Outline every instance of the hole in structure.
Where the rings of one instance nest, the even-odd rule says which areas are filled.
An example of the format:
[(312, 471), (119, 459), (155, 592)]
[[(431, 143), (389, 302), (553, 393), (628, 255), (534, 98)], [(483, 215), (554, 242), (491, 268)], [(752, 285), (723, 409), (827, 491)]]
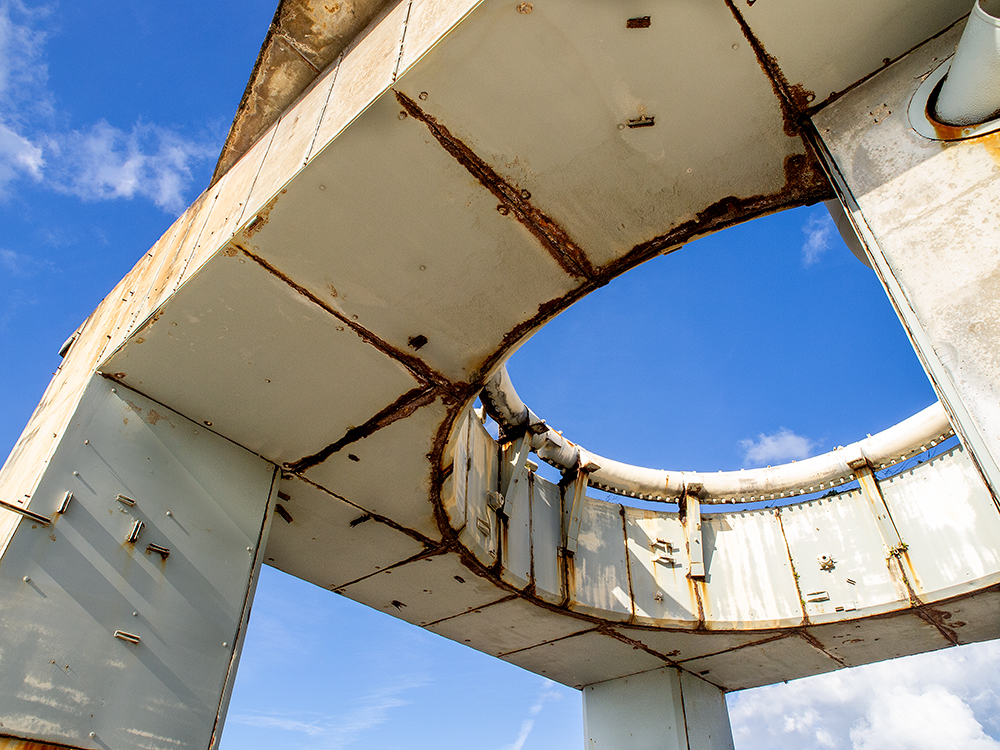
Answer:
[[(522, 399), (547, 423), (584, 448), (606, 457), (650, 468), (705, 471), (734, 470), (784, 463), (832, 450), (894, 425), (932, 403), (936, 398), (875, 274), (857, 260), (845, 246), (823, 205), (784, 212), (733, 227), (651, 260), (585, 298), (546, 325), (511, 358), (507, 367)], [(539, 473), (552, 480), (559, 474), (543, 465)], [(616, 495), (607, 499), (635, 504)]]

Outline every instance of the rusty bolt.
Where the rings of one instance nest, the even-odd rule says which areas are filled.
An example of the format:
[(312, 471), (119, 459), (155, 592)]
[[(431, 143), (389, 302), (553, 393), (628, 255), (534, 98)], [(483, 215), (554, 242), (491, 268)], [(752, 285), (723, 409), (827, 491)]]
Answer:
[(419, 93), (418, 98), (421, 100), (426, 100), (428, 97), (428, 93), (426, 91)]
[(398, 119), (401, 120), (405, 120), (407, 116), (407, 112), (405, 110), (401, 110), (398, 115)]
[(211, 427), (213, 423), (209, 420), (204, 420), (204, 424), (207, 426)]
[(518, 13), (523, 14), (530, 14), (533, 9), (532, 3), (528, 2), (522, 2), (518, 4), (516, 9)]
[(625, 125), (623, 123), (619, 123), (617, 127), (619, 130), (623, 130), (625, 129)]
[(497, 210), (500, 214), (505, 216), (508, 215), (510, 211), (509, 207), (503, 204), (497, 204)]
[(527, 190), (525, 189), (520, 191), (520, 197), (525, 200), (529, 200), (531, 197), (531, 193)]
[(812, 103), (815, 99), (815, 95), (814, 93), (810, 93), (806, 95), (806, 101)]

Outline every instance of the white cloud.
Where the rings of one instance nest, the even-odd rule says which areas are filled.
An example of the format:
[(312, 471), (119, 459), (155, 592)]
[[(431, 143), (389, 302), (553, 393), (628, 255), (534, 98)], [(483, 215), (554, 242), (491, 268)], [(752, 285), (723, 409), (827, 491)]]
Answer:
[(798, 435), (782, 426), (779, 430), (770, 434), (760, 434), (757, 440), (747, 439), (740, 441), (740, 447), (744, 455), (744, 466), (750, 466), (769, 465), (786, 461), (797, 460), (808, 457), (818, 443), (803, 436)]
[(1000, 642), (987, 642), (889, 661), (733, 694), (728, 699), (737, 750), (798, 750), (803, 747), (836, 750), (940, 750), (946, 748), (980, 750), (1000, 750), (1000, 726), (996, 718), (1000, 713)]
[(12, 185), (26, 177), (54, 190), (90, 201), (144, 197), (166, 212), (178, 213), (188, 204), (185, 194), (193, 182), (193, 167), (215, 157), (219, 145), (215, 143), (185, 138), (173, 129), (139, 122), (128, 129), (119, 128), (103, 120), (78, 130), (68, 130), (58, 125), (59, 118), (49, 89), (44, 50), (47, 35), (36, 27), (50, 15), (47, 8), (29, 8), (19, 0), (0, 0), (0, 199), (9, 194)]
[(534, 717), (538, 715), (547, 701), (560, 699), (562, 695), (550, 680), (545, 680), (542, 688), (535, 702), (528, 710), (528, 718), (523, 720), (517, 738), (511, 743), (505, 746), (502, 750), (522, 750), (534, 726)]
[(818, 262), (823, 254), (831, 245), (831, 240), (834, 235), (835, 226), (831, 217), (827, 212), (811, 214), (802, 231), (806, 235), (806, 239), (802, 246), (802, 261), (805, 266), (811, 266)]
[(303, 741), (299, 746), (303, 748), (315, 748), (325, 750), (339, 750), (350, 745), (363, 736), (365, 732), (388, 721), (391, 709), (407, 705), (412, 701), (401, 697), (402, 693), (424, 686), (425, 682), (416, 680), (401, 680), (388, 687), (362, 696), (342, 712), (323, 715), (312, 713), (291, 714), (285, 713), (263, 714), (244, 714), (231, 717), (231, 722), (262, 728), (303, 734), (313, 739), (307, 744)]

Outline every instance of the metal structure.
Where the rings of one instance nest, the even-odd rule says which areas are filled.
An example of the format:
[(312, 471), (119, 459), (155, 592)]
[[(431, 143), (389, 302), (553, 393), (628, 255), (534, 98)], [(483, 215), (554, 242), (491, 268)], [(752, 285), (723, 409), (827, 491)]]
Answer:
[[(262, 562), (583, 691), (589, 748), (731, 748), (724, 692), (1000, 635), (1000, 436), (996, 198), (1000, 144), (991, 112), (943, 122), (935, 108), (965, 75), (948, 71), (970, 8), (947, 0), (805, 3), (788, 0), (698, 0), (635, 2), (417, 0), (332, 6), (283, 1), (211, 185), (143, 257), (66, 344), (64, 361), (0, 474), (1, 747), (204, 748), (216, 746), (259, 569)], [(942, 402), (896, 428), (811, 461), (732, 476), (650, 471), (589, 454), (549, 428), (518, 399), (501, 365), (522, 340), (569, 304), (643, 261), (726, 226), (789, 207), (835, 198), (841, 221), (882, 282)], [(888, 479), (874, 471), (937, 443), (954, 429), (962, 445)], [(588, 485), (671, 503), (653, 512), (586, 496)], [(746, 502), (814, 493), (776, 508), (708, 512), (711, 502)], [(500, 444), (489, 436), (474, 405), (479, 393), (504, 428)], [(530, 451), (564, 470), (558, 485), (536, 475)], [(993, 0), (978, 0), (976, 13), (997, 20)], [(973, 50), (971, 69), (988, 71), (992, 62)], [(814, 494), (854, 481), (857, 487), (818, 499)]]

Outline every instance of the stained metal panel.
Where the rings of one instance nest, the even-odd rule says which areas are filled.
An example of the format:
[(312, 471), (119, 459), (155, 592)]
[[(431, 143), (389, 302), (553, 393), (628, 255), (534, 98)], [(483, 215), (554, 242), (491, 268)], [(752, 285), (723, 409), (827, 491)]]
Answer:
[(664, 624), (665, 619), (673, 623), (686, 621), (694, 625), (698, 622), (698, 605), (693, 582), (688, 578), (688, 557), (685, 547), (685, 533), (677, 514), (627, 508), (625, 517), (628, 549), (629, 570), (635, 604), (635, 622), (641, 624)]
[(566, 598), (567, 594), (563, 585), (562, 570), (562, 559), (558, 554), (561, 532), (561, 492), (558, 486), (536, 475), (531, 480), (532, 534), (533, 580), (535, 586), (535, 595), (544, 601), (554, 604), (561, 604)]
[(124, 382), (196, 420), (210, 423), (213, 429), (277, 463), (296, 460), (320, 450), (370, 418), (418, 384), (405, 368), (361, 340), (341, 322), (234, 249), (207, 265), (169, 301), (104, 367)]
[[(583, 689), (584, 723), (588, 750), (624, 750), (629, 747), (645, 750), (689, 750), (686, 721), (687, 702), (683, 699), (679, 671), (673, 668), (663, 668), (587, 686)], [(627, 745), (622, 738), (628, 738)]]
[(638, 648), (594, 631), (590, 631), (501, 656), (504, 660), (563, 684), (577, 689), (596, 682), (654, 669), (665, 665), (662, 660)]
[[(524, 323), (539, 314), (540, 305), (567, 293), (580, 283), (568, 276), (525, 228), (497, 210), (497, 199), (471, 178), (466, 170), (428, 134), (427, 126), (410, 116), (400, 119), (400, 107), (391, 92), (384, 94), (303, 170), (267, 213), (268, 220), (248, 239), (253, 251), (336, 310), (371, 331), (388, 344), (427, 363), (430, 368), (455, 381), (472, 379), (514, 330), (525, 335)], [(376, 248), (379, 262), (371, 262)]]
[(960, 446), (931, 460), (934, 469), (904, 472), (879, 483), (897, 529), (908, 549), (899, 557), (918, 595), (931, 594), (931, 600), (957, 594), (1000, 580), (1000, 515), (994, 502), (964, 450)]
[[(513, 462), (515, 458), (511, 448), (504, 457), (501, 489), (506, 488), (503, 510), (505, 518), (502, 528), (500, 555), (502, 560), (501, 578), (507, 583), (519, 589), (525, 589), (531, 582), (532, 554), (531, 545), (531, 496), (527, 466), (523, 467), (518, 478), (512, 482), (510, 478), (514, 468)], [(524, 450), (530, 450), (526, 445)]]
[(807, 632), (819, 642), (828, 653), (843, 662), (845, 666), (855, 666), (938, 649), (952, 645), (936, 627), (912, 612), (889, 617), (870, 619), (860, 622), (844, 622), (808, 627)]
[[(484, 566), (492, 566), (496, 561), (496, 555), (490, 553), (491, 541), (496, 538), (496, 515), (487, 507), (487, 493), (498, 489), (499, 472), (498, 467), (498, 447), (479, 419), (474, 418), (469, 429), (468, 463), (465, 472), (465, 487), (466, 507), (465, 524), (459, 532), (459, 540)], [(454, 517), (451, 522), (454, 528), (456, 524)]]
[(593, 623), (567, 615), (555, 613), (526, 601), (514, 598), (430, 625), (428, 629), (443, 636), (494, 656), (525, 649), (593, 628)]
[(943, 612), (942, 622), (954, 635), (956, 640), (962, 644), (997, 638), (997, 623), (1000, 623), (1000, 588), (995, 586), (986, 592), (980, 594), (946, 602), (935, 603), (934, 609)]
[(713, 654), (717, 654), (750, 644), (770, 639), (777, 635), (782, 631), (724, 631), (702, 630), (696, 631), (645, 629), (618, 626), (614, 629), (629, 639), (642, 643), (652, 650), (676, 662), (680, 662)]
[[(5, 731), (46, 741), (92, 746), (96, 743), (119, 748), (146, 747), (151, 740), (161, 746), (207, 747), (213, 732), (248, 607), (273, 487), (274, 467), (266, 461), (132, 391), (96, 376), (90, 383), (39, 484), (33, 505), (37, 512), (54, 512), (68, 489), (75, 495), (68, 508), (43, 527), (23, 519), (4, 555), (0, 591), (0, 621), (4, 634), (4, 666), (0, 673), (0, 720)], [(125, 541), (137, 522), (143, 523), (136, 544)], [(130, 497), (132, 506), (116, 500), (119, 493)]]
[(278, 501), (285, 513), (276, 513), (264, 560), (278, 569), (331, 590), (420, 554), (425, 548), (423, 543), (388, 525), (370, 517), (365, 511), (297, 478), (282, 479)]
[(750, 688), (786, 680), (793, 674), (795, 678), (828, 672), (839, 668), (840, 664), (831, 657), (802, 638), (795, 635), (785, 637), (762, 643), (749, 645), (733, 651), (683, 662), (682, 666), (693, 673), (728, 691)]
[(482, 0), (411, 0), (397, 76), (400, 76), (429, 51), (451, 29), (478, 6)]
[(803, 504), (787, 506), (781, 510), (782, 523), (807, 615), (815, 622), (830, 617), (840, 619), (859, 609), (869, 609), (873, 613), (908, 606), (908, 594), (897, 578), (891, 575), (886, 562), (888, 550), (883, 543), (869, 503), (860, 491), (856, 490), (834, 497), (816, 499)]
[(627, 620), (633, 616), (633, 601), (625, 549), (624, 506), (585, 497), (577, 549), (574, 555), (566, 558), (570, 596), (569, 607), (575, 611), (598, 615), (607, 620)]
[(306, 477), (356, 505), (386, 518), (429, 539), (440, 539), (441, 534), (431, 500), (431, 464), (428, 457), (432, 452), (440, 427), (447, 417), (447, 409), (440, 398), (415, 409), (411, 414), (386, 425), (367, 436), (345, 445), (320, 463), (304, 472)]
[(440, 554), (418, 560), (381, 572), (336, 590), (350, 598), (414, 624), (424, 626), (499, 601), (510, 594), (469, 570), (456, 554)]
[(705, 618), (719, 628), (773, 627), (779, 623), (789, 625), (802, 621), (801, 605), (783, 536), (773, 510), (760, 510), (726, 514), (702, 515), (706, 578), (705, 584), (701, 588)]

